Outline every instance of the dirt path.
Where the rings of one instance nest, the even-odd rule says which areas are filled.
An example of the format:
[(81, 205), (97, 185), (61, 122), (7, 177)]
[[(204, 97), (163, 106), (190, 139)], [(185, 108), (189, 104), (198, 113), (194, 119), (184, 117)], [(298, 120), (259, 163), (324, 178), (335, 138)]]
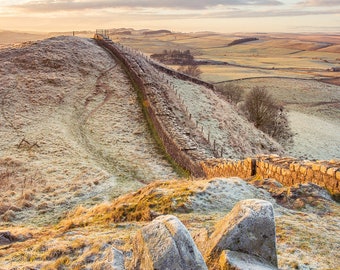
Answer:
[(117, 62), (111, 67), (109, 68), (105, 71), (97, 78), (95, 86), (96, 87), (96, 91), (94, 93), (90, 93), (90, 96), (86, 98), (85, 103), (85, 107), (93, 100), (95, 96), (101, 93), (105, 93), (105, 97), (103, 101), (95, 108), (90, 111), (87, 115), (84, 120), (84, 125), (88, 119), (89, 118), (97, 111), (112, 97), (113, 91), (108, 85), (107, 81), (110, 80), (110, 71), (111, 71), (117, 66)]
[[(109, 200), (124, 193), (135, 190), (153, 180), (178, 178), (176, 174), (160, 152), (149, 131), (135, 92), (125, 73), (106, 51), (97, 46), (94, 41), (72, 37), (58, 37), (21, 48), (8, 49), (4, 52), (0, 51), (0, 92), (2, 96), (0, 116), (0, 175), (10, 172), (6, 178), (6, 186), (1, 185), (0, 206), (5, 205), (0, 212), (0, 220), (6, 209), (18, 209), (11, 214), (11, 220), (20, 223), (42, 224), (57, 222), (58, 218), (78, 204), (88, 206)], [(30, 144), (37, 143), (38, 147), (17, 146), (24, 137)]]

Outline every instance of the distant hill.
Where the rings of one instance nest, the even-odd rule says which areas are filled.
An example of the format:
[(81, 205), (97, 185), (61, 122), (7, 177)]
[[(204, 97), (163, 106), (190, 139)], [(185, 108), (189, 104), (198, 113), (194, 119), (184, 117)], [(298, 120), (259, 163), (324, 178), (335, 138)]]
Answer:
[(231, 46), (244, 43), (252, 41), (260, 40), (257, 38), (241, 38), (243, 39), (239, 39), (235, 40), (228, 44), (228, 46)]
[(168, 30), (156, 30), (154, 31), (147, 31), (143, 33), (146, 35), (150, 35), (165, 34), (171, 34), (172, 32)]
[(47, 37), (47, 34), (41, 33), (32, 33), (16, 32), (12, 31), (0, 30), (0, 44), (4, 44), (19, 43), (23, 42), (36, 40), (43, 39)]

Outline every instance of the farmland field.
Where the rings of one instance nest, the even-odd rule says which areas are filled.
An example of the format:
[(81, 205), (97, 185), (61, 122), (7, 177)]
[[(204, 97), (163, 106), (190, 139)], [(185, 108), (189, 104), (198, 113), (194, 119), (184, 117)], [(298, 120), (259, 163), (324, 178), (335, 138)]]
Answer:
[[(339, 72), (334, 72), (333, 68), (340, 67), (340, 37), (336, 35), (278, 34), (273, 33), (253, 34), (220, 34), (207, 32), (195, 33), (177, 33), (153, 35), (145, 35), (141, 32), (132, 31), (130, 35), (110, 35), (113, 40), (141, 51), (147, 56), (167, 50), (190, 50), (197, 60), (202, 60), (210, 62), (200, 66), (202, 73), (199, 78), (217, 85), (224, 83), (233, 83), (242, 87), (246, 92), (255, 86), (266, 88), (275, 99), (289, 111), (288, 115), (295, 140), (293, 145), (287, 148), (287, 153), (296, 157), (312, 159), (326, 159), (339, 158), (340, 148), (340, 85)], [(256, 39), (255, 40), (231, 46), (227, 46), (233, 41), (249, 37)], [(169, 68), (177, 69), (179, 67), (174, 65)], [(307, 125), (309, 128), (301, 128)]]

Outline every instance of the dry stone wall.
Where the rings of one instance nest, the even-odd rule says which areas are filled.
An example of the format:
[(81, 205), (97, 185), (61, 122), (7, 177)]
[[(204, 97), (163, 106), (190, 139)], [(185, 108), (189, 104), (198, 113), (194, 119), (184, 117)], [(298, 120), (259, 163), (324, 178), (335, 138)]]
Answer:
[(159, 70), (169, 75), (185, 81), (189, 81), (199, 85), (201, 85), (213, 90), (215, 90), (214, 85), (210, 83), (203, 81), (197, 78), (192, 77), (182, 73), (178, 72), (163, 65), (159, 63), (155, 62), (153, 62), (152, 65)]
[(212, 159), (201, 162), (201, 165), (205, 174), (207, 178), (222, 177), (228, 177), (237, 176), (241, 178), (248, 178), (255, 174), (253, 170), (254, 170), (254, 164), (255, 160), (251, 158), (246, 158), (248, 159), (234, 161), (236, 160), (218, 159)]
[(208, 141), (206, 141), (202, 134), (196, 133), (195, 136), (191, 136), (194, 131), (189, 131), (185, 128), (190, 124), (190, 119), (186, 119), (186, 115), (185, 110), (180, 108), (175, 102), (170, 102), (171, 98), (171, 89), (162, 75), (158, 73), (156, 69), (141, 54), (114, 42), (96, 33), (95, 38), (99, 45), (103, 46), (109, 51), (120, 61), (136, 87), (141, 97), (144, 109), (150, 121), (162, 143), (166, 151), (175, 162), (188, 171), (194, 176), (201, 177), (205, 176), (199, 162), (208, 158), (215, 156)]
[(174, 114), (174, 109), (170, 104), (169, 95), (170, 89), (160, 76), (157, 77), (156, 69), (150, 71), (150, 67), (154, 66), (166, 73), (187, 80), (196, 80), (192, 82), (204, 85), (209, 88), (213, 87), (208, 84), (172, 70), (158, 64), (152, 63), (142, 63), (145, 59), (140, 55), (134, 56), (131, 49), (126, 48), (107, 39), (100, 35), (95, 35), (98, 43), (108, 49), (122, 63), (130, 77), (142, 95), (143, 105), (156, 131), (162, 142), (167, 153), (181, 166), (197, 177), (226, 177), (237, 176), (246, 179), (256, 175), (262, 178), (273, 178), (286, 186), (290, 186), (295, 184), (311, 182), (327, 189), (338, 202), (340, 198), (340, 161), (333, 160), (329, 161), (305, 161), (289, 157), (280, 157), (276, 155), (263, 155), (242, 160), (234, 160), (218, 159), (214, 158), (213, 150), (208, 142), (202, 137), (198, 142), (196, 133), (196, 142), (184, 128), (187, 125), (181, 119), (185, 119), (185, 112), (178, 111)]
[(310, 182), (327, 189), (338, 202), (340, 198), (340, 160), (320, 161), (313, 161), (301, 160), (290, 157), (282, 157), (275, 155), (262, 155), (254, 158), (248, 158), (244, 160), (234, 161), (233, 160), (217, 159), (208, 160), (201, 163), (204, 173), (209, 177), (223, 177), (238, 176), (246, 179), (256, 175), (257, 176), (263, 178), (274, 178), (282, 184), (286, 186), (291, 186), (297, 184), (306, 183)]

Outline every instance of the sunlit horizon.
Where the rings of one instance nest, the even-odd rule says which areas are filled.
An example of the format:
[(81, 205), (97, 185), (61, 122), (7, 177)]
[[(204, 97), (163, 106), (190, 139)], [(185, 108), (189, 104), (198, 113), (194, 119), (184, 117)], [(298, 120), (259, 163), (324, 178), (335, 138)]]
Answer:
[(129, 1), (115, 0), (111, 1), (105, 0), (96, 1), (84, 0), (57, 0), (53, 1), (47, 0), (22, 0), (14, 1), (2, 0), (0, 4), (0, 30), (35, 32), (92, 31), (99, 28), (107, 29), (118, 28), (151, 29), (166, 29), (176, 32), (191, 32), (208, 31), (224, 33), (245, 32), (284, 32), (288, 33), (305, 32), (340, 32), (340, 2), (336, 0), (290, 0), (285, 2), (277, 0), (240, 0), (236, 1), (224, 0), (216, 0), (193, 2), (176, 0), (172, 1)]

